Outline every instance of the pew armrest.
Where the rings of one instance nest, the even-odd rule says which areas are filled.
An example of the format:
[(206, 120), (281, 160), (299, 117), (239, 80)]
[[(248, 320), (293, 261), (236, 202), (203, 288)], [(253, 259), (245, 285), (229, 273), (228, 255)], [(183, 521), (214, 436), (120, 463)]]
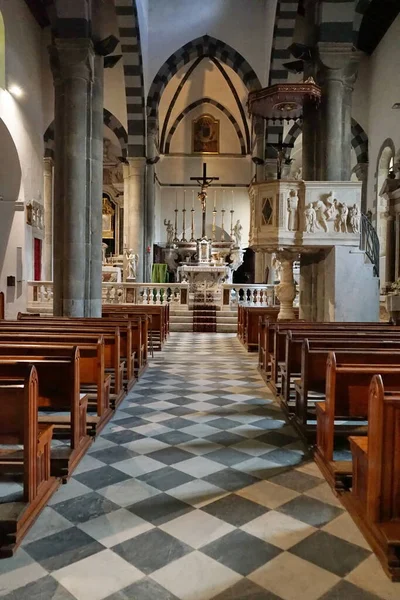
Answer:
[(317, 402), (315, 405), (317, 424), (317, 428), (316, 443), (317, 451), (324, 459), (327, 463), (333, 459), (333, 439), (329, 440), (330, 432), (333, 438), (333, 432), (328, 431), (328, 423), (326, 407), (326, 402)]

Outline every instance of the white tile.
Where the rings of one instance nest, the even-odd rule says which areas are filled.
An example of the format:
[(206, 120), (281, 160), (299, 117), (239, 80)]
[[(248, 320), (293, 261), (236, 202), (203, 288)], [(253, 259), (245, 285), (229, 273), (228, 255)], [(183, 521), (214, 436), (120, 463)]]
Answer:
[(223, 446), (221, 445), (202, 438), (198, 438), (200, 439), (195, 439), (187, 441), (182, 443), (176, 446), (191, 453), (197, 455), (204, 455), (210, 452), (223, 448)]
[(342, 508), (342, 505), (338, 498), (335, 495), (327, 482), (325, 482), (311, 489), (304, 494), (312, 498), (317, 499), (325, 503)]
[(195, 425), (191, 425), (180, 430), (181, 431), (190, 435), (201, 438), (207, 437), (216, 433), (220, 433), (220, 430), (216, 428), (209, 425), (203, 424), (197, 424)]
[(120, 506), (128, 506), (154, 496), (160, 493), (159, 490), (143, 482), (136, 479), (131, 479), (111, 485), (98, 490), (97, 493), (100, 494)]
[(368, 543), (350, 516), (347, 512), (343, 512), (340, 516), (330, 522), (321, 529), (340, 538), (369, 550), (371, 549)]
[[(185, 405), (186, 408), (200, 412), (211, 411), (215, 410), (215, 405), (209, 403), (204, 401), (197, 401), (190, 404)], [(211, 395), (210, 398), (212, 398)], [(190, 418), (190, 416), (187, 417)]]
[(201, 402), (205, 402), (208, 400), (215, 399), (215, 396), (213, 395), (208, 394), (204, 393), (196, 393), (191, 395), (183, 396), (186, 398), (192, 400), (196, 403)]
[(241, 527), (242, 530), (282, 549), (287, 550), (316, 531), (316, 528), (291, 517), (275, 511), (269, 511), (269, 512), (257, 518)]
[(136, 433), (151, 437), (152, 436), (156, 436), (161, 435), (172, 430), (165, 426), (159, 424), (153, 423), (147, 423), (149, 424), (138, 426), (140, 427), (136, 427), (130, 428)]
[(74, 471), (74, 476), (86, 472), (91, 471), (98, 468), (104, 467), (105, 463), (102, 462), (96, 458), (93, 457), (88, 453), (81, 461), (77, 467)]
[(299, 496), (299, 493), (279, 485), (277, 485), (268, 481), (260, 481), (237, 492), (237, 494), (241, 496), (268, 508), (274, 509), (282, 505)]
[(144, 577), (143, 573), (118, 556), (110, 550), (105, 550), (101, 552), (65, 567), (52, 573), (54, 578), (79, 600), (102, 600), (113, 593), (122, 589)]
[(196, 551), (184, 557), (171, 563), (165, 567), (152, 573), (151, 578), (164, 587), (181, 600), (209, 600), (238, 582), (242, 577), (237, 573), (199, 552)]
[(115, 463), (111, 466), (133, 477), (137, 477), (154, 471), (165, 467), (165, 464), (143, 455), (132, 458)]
[(275, 471), (273, 470), (281, 467), (281, 465), (260, 457), (252, 457), (248, 460), (244, 461), (236, 465), (232, 468), (259, 478), (268, 478)]
[(192, 547), (198, 549), (203, 546), (214, 541), (232, 531), (236, 528), (223, 521), (200, 510), (196, 510), (175, 519), (158, 527)]
[(120, 420), (131, 418), (132, 418), (132, 415), (129, 413), (124, 413), (123, 410), (120, 409), (114, 414), (113, 419), (113, 423), (118, 423), (119, 419)]
[(55, 494), (51, 498), (48, 503), (49, 506), (51, 506), (64, 501), (84, 495), (93, 491), (92, 489), (73, 478), (69, 479), (68, 483), (60, 486)]
[(391, 582), (384, 572), (378, 560), (375, 555), (372, 555), (364, 561), (345, 578), (347, 580), (361, 588), (375, 594), (382, 600), (399, 600), (400, 596), (400, 583), (395, 583)]
[(146, 414), (141, 417), (142, 418), (153, 423), (157, 423), (168, 420), (174, 417), (172, 415), (162, 412), (153, 412), (155, 413), (150, 413)]
[(43, 538), (74, 526), (73, 524), (50, 507), (46, 506), (43, 510), (23, 541), (23, 545)]
[(242, 424), (229, 430), (232, 433), (239, 435), (243, 436), (242, 437), (250, 439), (255, 438), (260, 435), (261, 431), (260, 428), (255, 427), (250, 424)]
[(337, 583), (341, 580), (339, 577), (309, 562), (299, 558), (287, 552), (284, 552), (272, 560), (249, 575), (248, 579), (272, 592), (284, 600), (317, 600)]
[(225, 466), (210, 460), (204, 457), (200, 456), (196, 456), (196, 457), (186, 460), (174, 465), (174, 468), (181, 471), (198, 478), (204, 477), (213, 473), (215, 473), (226, 468)]
[[(17, 556), (24, 551), (20, 548), (16, 557), (13, 557), (0, 562), (8, 564), (11, 568), (8, 572), (1, 569), (0, 573), (0, 596), (22, 587), (47, 575), (47, 571), (37, 563), (30, 559), (29, 561), (24, 558), (22, 560)], [(13, 561), (18, 564), (17, 561), (26, 562), (27, 564), (13, 569), (12, 565)]]
[(198, 508), (200, 508), (225, 496), (228, 495), (228, 492), (212, 484), (200, 479), (198, 479), (168, 490), (168, 494), (189, 504)]
[(139, 454), (146, 454), (169, 447), (169, 445), (151, 437), (146, 437), (148, 438), (144, 438), (123, 444), (123, 446)]
[[(170, 409), (174, 407), (173, 400), (171, 400), (171, 402), (162, 401), (152, 402), (152, 403), (148, 405), (148, 407), (155, 411), (162, 411)], [(172, 396), (174, 399), (176, 396), (171, 394), (167, 394), (168, 396)]]
[(319, 469), (317, 465), (314, 461), (310, 461), (312, 462), (306, 463), (296, 468), (296, 471), (302, 472), (311, 475), (315, 477), (319, 477), (320, 479), (324, 479), (324, 477)]
[[(175, 397), (176, 399), (176, 394), (170, 393), (161, 393), (163, 394), (158, 394), (151, 397), (153, 397), (157, 400), (165, 402), (166, 401), (171, 400), (173, 401)], [(156, 383), (160, 384), (163, 382), (159, 381)], [(156, 404), (161, 404), (161, 402), (157, 402)], [(156, 405), (154, 404), (153, 402), (152, 407)]]
[(232, 448), (250, 455), (253, 456), (259, 456), (267, 453), (276, 449), (276, 447), (272, 445), (267, 444), (260, 442), (255, 439), (246, 439), (232, 446)]
[(152, 524), (131, 513), (127, 510), (123, 508), (113, 512), (90, 520), (78, 526), (83, 531), (109, 548), (148, 531), (154, 528)]

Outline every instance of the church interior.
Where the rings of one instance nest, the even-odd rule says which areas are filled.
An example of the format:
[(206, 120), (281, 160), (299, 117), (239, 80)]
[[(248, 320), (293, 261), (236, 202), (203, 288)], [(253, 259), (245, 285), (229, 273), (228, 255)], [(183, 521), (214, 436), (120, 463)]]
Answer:
[(393, 70), (400, 57), (400, 0), (0, 0), (0, 599), (15, 600), (400, 600), (400, 83)]

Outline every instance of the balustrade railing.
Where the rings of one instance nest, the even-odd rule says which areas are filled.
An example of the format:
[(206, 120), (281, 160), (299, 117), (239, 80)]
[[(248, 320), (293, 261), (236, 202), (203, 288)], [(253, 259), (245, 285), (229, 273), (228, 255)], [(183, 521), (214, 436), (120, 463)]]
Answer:
[(223, 284), (223, 305), (234, 306), (238, 304), (252, 306), (273, 306), (276, 304), (275, 289), (275, 285), (271, 284)]

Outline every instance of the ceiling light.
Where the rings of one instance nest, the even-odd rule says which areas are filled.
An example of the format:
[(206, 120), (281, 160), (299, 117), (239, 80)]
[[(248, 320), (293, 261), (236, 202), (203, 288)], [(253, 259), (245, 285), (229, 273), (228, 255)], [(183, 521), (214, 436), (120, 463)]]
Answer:
[(399, 110), (400, 108), (400, 102), (395, 102), (397, 103), (393, 104), (392, 109)]
[(23, 92), (22, 88), (17, 85), (12, 85), (9, 87), (9, 91), (14, 97), (19, 98), (23, 96)]

